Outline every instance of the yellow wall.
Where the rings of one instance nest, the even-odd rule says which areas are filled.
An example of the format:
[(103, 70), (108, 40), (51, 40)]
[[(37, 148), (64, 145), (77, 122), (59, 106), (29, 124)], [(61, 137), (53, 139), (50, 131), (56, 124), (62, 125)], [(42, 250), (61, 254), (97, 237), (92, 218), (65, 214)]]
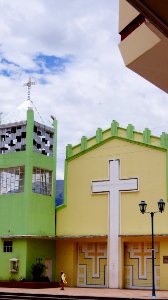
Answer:
[(97, 243), (102, 244), (107, 244), (107, 239), (105, 238), (87, 238), (71, 239), (73, 238), (68, 239), (64, 238), (66, 239), (58, 239), (56, 242), (56, 282), (60, 282), (60, 275), (61, 271), (64, 271), (66, 275), (67, 282), (67, 286), (73, 286), (73, 287), (77, 286), (77, 278), (78, 258), (78, 244), (84, 243), (83, 244), (87, 244), (92, 243), (90, 244)]
[(76, 286), (77, 282), (77, 243), (72, 241), (73, 240), (57, 240), (56, 243), (56, 281), (59, 281), (60, 283), (60, 275), (61, 271), (64, 271), (66, 273), (67, 285), (68, 286)]
[[(147, 200), (149, 210), (157, 210), (157, 201), (161, 198), (166, 199), (166, 152), (162, 151), (156, 149), (117, 139), (114, 139), (91, 151), (75, 159), (68, 162), (67, 172), (67, 207), (57, 211), (57, 236), (104, 235), (108, 234), (108, 194), (91, 194), (91, 182), (94, 180), (103, 180), (108, 179), (108, 161), (114, 159), (121, 159), (121, 178), (139, 177), (139, 192), (122, 193), (121, 198), (121, 234), (150, 234), (150, 220), (149, 215), (144, 215), (140, 214), (138, 205), (141, 200)], [(155, 217), (155, 222), (157, 222), (156, 233), (167, 233), (167, 214), (165, 211), (162, 215), (158, 214)]]
[[(167, 280), (168, 276), (168, 263), (163, 263), (163, 256), (168, 256), (168, 237), (166, 236), (156, 236), (154, 237), (155, 243), (158, 243), (160, 251), (160, 255), (159, 253), (160, 259), (160, 264), (159, 262), (160, 268), (160, 290), (168, 290), (168, 284)], [(151, 236), (147, 236), (143, 237), (142, 236), (140, 237), (128, 237), (122, 238), (122, 251), (124, 251), (124, 244), (131, 243), (139, 243), (143, 242), (151, 244)], [(123, 266), (122, 270), (123, 272), (122, 282), (121, 287), (124, 288), (124, 284), (123, 279), (125, 275), (124, 276), (124, 261), (123, 259), (121, 265)], [(155, 229), (157, 229), (158, 223), (156, 225), (155, 218), (154, 221)], [(152, 269), (151, 267), (151, 271), (152, 273)], [(162, 215), (161, 218), (163, 217)]]
[[(158, 150), (133, 145), (133, 147), (126, 149), (131, 152), (121, 157), (121, 178), (127, 178), (130, 176), (135, 176), (139, 178), (139, 192), (127, 193), (121, 193), (121, 234), (126, 235), (130, 234), (131, 235), (135, 234), (139, 235), (146, 234), (150, 234), (151, 232), (150, 216), (147, 214), (141, 215), (139, 209), (138, 205), (141, 200), (145, 200), (148, 203), (147, 210), (152, 211), (158, 210), (157, 201), (162, 198), (166, 201), (166, 153)], [(162, 234), (167, 233), (167, 210), (162, 214), (155, 214), (155, 234)]]
[(163, 290), (168, 290), (168, 284), (167, 280), (168, 276), (168, 263), (163, 263), (163, 256), (168, 256), (168, 239), (166, 238), (167, 239), (162, 239), (160, 242), (160, 289)]

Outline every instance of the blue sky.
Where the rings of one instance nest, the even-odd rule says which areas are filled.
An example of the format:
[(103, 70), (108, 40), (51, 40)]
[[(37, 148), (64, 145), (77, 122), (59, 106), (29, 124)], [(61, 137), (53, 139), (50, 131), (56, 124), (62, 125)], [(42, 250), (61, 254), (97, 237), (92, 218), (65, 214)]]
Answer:
[[(20, 73), (20, 71), (31, 76), (39, 74), (44, 76), (45, 78), (45, 75), (50, 74), (52, 75), (56, 73), (65, 72), (65, 69), (67, 64), (72, 62), (72, 57), (70, 56), (65, 56), (61, 57), (54, 55), (47, 55), (42, 53), (38, 53), (33, 57), (34, 67), (32, 68), (27, 68), (23, 69), (21, 65), (17, 64), (13, 61), (11, 61), (5, 58), (3, 54), (0, 55), (1, 57), (0, 65), (1, 63), (0, 75), (8, 77), (12, 77), (13, 76), (18, 72)], [(43, 84), (43, 82), (40, 83)]]
[(90, 137), (94, 135), (98, 127), (105, 129), (109, 128), (112, 120), (117, 120), (123, 128), (130, 122), (134, 125), (136, 130), (143, 130), (147, 127), (151, 129), (152, 133), (158, 135), (163, 131), (168, 131), (168, 122), (167, 118), (168, 102), (167, 94), (162, 91), (125, 67), (118, 48), (120, 38), (118, 32), (118, 0), (31, 0), (27, 1), (19, 0), (6, 0), (0, 2), (0, 92), (2, 119), (12, 112), (16, 113), (14, 109), (27, 99), (27, 91), (23, 84), (31, 77), (37, 84), (31, 88), (31, 98), (44, 121), (48, 123), (50, 115), (55, 115), (58, 120), (58, 156), (57, 179), (63, 178), (65, 151), (66, 144), (78, 144), (83, 135)]

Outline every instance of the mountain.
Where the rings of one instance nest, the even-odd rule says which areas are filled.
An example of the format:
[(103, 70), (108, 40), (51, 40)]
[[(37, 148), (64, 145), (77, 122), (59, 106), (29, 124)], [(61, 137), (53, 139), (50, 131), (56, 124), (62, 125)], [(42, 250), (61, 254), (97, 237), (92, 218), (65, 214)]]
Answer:
[(62, 205), (60, 204), (63, 204), (64, 200), (64, 180), (56, 180), (56, 202), (55, 200), (56, 206)]

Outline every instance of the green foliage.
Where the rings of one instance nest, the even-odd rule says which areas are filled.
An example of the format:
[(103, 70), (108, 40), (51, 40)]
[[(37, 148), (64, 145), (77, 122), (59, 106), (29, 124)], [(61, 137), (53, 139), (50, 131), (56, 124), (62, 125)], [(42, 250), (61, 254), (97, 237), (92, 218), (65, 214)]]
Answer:
[(42, 263), (42, 259), (38, 258), (37, 260), (36, 258), (36, 263), (32, 265), (31, 270), (32, 277), (32, 281), (36, 282), (49, 281), (48, 277), (46, 277), (45, 278), (44, 273), (46, 269), (46, 268), (45, 264)]

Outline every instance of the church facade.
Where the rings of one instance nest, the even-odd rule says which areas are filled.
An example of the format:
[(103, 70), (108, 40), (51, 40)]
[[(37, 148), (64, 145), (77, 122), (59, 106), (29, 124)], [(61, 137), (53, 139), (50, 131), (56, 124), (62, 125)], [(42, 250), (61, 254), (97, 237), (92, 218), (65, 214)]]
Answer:
[(168, 272), (168, 245), (167, 206), (163, 213), (158, 213), (157, 203), (161, 198), (167, 203), (168, 193), (168, 134), (162, 133), (160, 137), (153, 136), (148, 128), (138, 133), (130, 123), (126, 128), (121, 128), (117, 122), (113, 121), (110, 128), (104, 131), (100, 127), (92, 138), (82, 137), (80, 144), (73, 146), (69, 144), (66, 149), (64, 192), (64, 203), (58, 206), (55, 213), (55, 185), (56, 173), (57, 121), (53, 118), (51, 127), (35, 121), (33, 107), (27, 107), (26, 120), (17, 122), (0, 124), (0, 245), (1, 249), (0, 254), (1, 267), (0, 272), (0, 280), (19, 280), (23, 278), (31, 281), (31, 267), (38, 259), (42, 259), (47, 267), (46, 276), (52, 281), (59, 281), (61, 270), (66, 271), (68, 286), (121, 288), (136, 289), (151, 289), (152, 284), (151, 233), (151, 222), (149, 214), (140, 214), (139, 203), (144, 199), (147, 203), (147, 212), (154, 212), (155, 253), (155, 284), (157, 289), (168, 290), (167, 278)]
[[(151, 235), (151, 222), (149, 214), (140, 214), (139, 205), (142, 199), (148, 203), (147, 210), (155, 212), (159, 209), (157, 203), (161, 198), (167, 203), (168, 183), (168, 136), (165, 132), (159, 137), (152, 136), (151, 131), (146, 128), (142, 133), (135, 131), (134, 126), (130, 124), (125, 128), (121, 128), (117, 122), (113, 121), (110, 128), (104, 131), (98, 127), (95, 136), (89, 139), (83, 136), (80, 144), (73, 146), (68, 144), (65, 163), (65, 203), (57, 208), (56, 219), (56, 254), (57, 276), (62, 269), (67, 271), (68, 285), (82, 287), (108, 287), (112, 288), (151, 289), (152, 284)], [(168, 246), (167, 207), (164, 213), (156, 213), (154, 218), (155, 236), (155, 284), (157, 289), (168, 289), (168, 285), (166, 280), (168, 273)]]

